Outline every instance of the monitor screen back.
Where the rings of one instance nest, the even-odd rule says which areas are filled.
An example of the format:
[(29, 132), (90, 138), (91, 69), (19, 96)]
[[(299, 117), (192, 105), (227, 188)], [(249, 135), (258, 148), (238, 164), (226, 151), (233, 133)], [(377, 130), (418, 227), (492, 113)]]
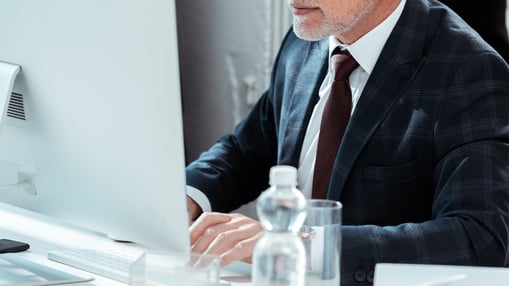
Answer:
[(0, 127), (0, 187), (21, 180), (29, 180), (37, 192), (36, 196), (17, 190), (0, 191), (0, 201), (58, 218), (68, 222), (107, 234), (116, 239), (127, 240), (158, 249), (185, 252), (189, 251), (187, 214), (185, 200), (185, 170), (175, 8), (175, 0), (1, 0), (0, 7), (3, 15), (0, 19), (0, 61), (18, 64), (23, 69), (14, 82), (13, 95), (22, 101), (24, 118), (7, 116)]

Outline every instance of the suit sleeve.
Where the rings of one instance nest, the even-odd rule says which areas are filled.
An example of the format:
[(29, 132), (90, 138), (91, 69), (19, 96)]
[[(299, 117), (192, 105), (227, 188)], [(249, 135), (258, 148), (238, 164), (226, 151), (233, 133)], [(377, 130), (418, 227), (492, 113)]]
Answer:
[(200, 190), (208, 197), (213, 211), (228, 212), (256, 198), (268, 185), (268, 170), (276, 161), (276, 149), (274, 124), (272, 120), (272, 106), (267, 94), (264, 94), (250, 113), (236, 128), (234, 134), (228, 134), (219, 139), (210, 149), (200, 155), (198, 159), (190, 164), (186, 169), (187, 184)]
[(277, 129), (278, 120), (274, 118), (279, 116), (280, 103), (275, 103), (274, 82), (279, 64), (286, 50), (296, 40), (291, 28), (284, 39), (279, 53), (275, 61), (270, 87), (261, 97), (245, 119), (237, 125), (233, 134), (228, 134), (219, 139), (214, 145), (186, 168), (186, 174), (187, 184), (203, 192), (209, 200), (213, 211), (228, 212), (240, 206), (257, 198), (260, 193), (268, 187), (270, 167), (277, 164), (278, 143), (277, 136)]

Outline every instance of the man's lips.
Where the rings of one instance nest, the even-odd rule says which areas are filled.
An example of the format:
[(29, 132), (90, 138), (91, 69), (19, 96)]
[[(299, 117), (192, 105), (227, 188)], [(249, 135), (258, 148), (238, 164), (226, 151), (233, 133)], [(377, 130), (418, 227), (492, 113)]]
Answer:
[(305, 15), (313, 12), (317, 10), (318, 9), (317, 7), (302, 5), (294, 4), (296, 5), (291, 5), (292, 13), (295, 15)]

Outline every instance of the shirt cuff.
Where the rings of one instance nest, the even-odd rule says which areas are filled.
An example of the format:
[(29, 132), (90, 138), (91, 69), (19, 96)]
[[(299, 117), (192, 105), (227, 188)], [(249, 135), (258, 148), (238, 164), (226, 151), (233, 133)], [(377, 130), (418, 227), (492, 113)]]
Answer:
[(211, 212), (212, 210), (210, 202), (204, 193), (197, 189), (191, 186), (187, 185), (186, 187), (186, 191), (187, 195), (188, 196), (196, 202), (201, 208), (203, 212)]

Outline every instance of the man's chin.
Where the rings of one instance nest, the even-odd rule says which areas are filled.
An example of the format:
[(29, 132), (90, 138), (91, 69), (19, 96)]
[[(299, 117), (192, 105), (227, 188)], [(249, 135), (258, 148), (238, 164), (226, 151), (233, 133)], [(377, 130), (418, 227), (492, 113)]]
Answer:
[(326, 37), (328, 35), (324, 35), (321, 31), (313, 31), (309, 29), (303, 27), (299, 27), (298, 24), (294, 23), (293, 28), (295, 35), (299, 38), (303, 40), (310, 41), (318, 41)]

